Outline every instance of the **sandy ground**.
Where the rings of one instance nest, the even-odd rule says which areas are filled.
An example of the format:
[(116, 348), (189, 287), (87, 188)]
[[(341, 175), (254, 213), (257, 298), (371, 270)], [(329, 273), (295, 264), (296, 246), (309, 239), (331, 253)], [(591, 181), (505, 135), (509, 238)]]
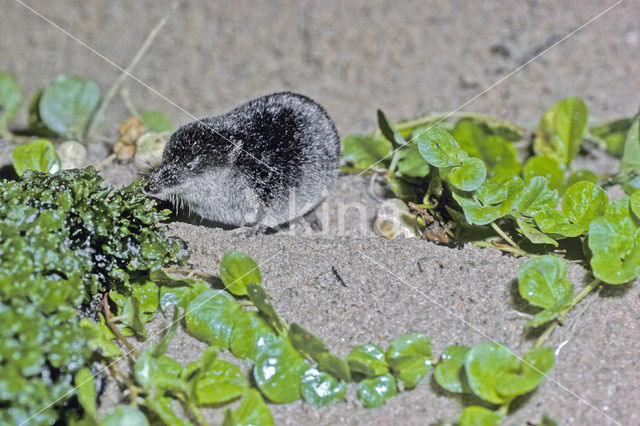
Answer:
[[(605, 10), (615, 1), (572, 1), (480, 2), (452, 1), (348, 1), (182, 2), (133, 74), (163, 96), (131, 80), (126, 84), (137, 107), (165, 110), (178, 125), (202, 116), (223, 112), (245, 100), (273, 91), (294, 90), (308, 94), (327, 107), (342, 134), (373, 129), (376, 108), (383, 107), (393, 119), (416, 116), (427, 110), (472, 110), (527, 124), (536, 122), (546, 107), (568, 94), (584, 97), (594, 117), (631, 116), (639, 105), (640, 81), (640, 1), (626, 0), (563, 42), (563, 38)], [(523, 337), (520, 311), (527, 310), (517, 295), (515, 276), (522, 260), (470, 246), (455, 250), (419, 240), (384, 240), (370, 232), (376, 204), (367, 194), (367, 181), (348, 176), (340, 178), (328, 201), (318, 208), (323, 230), (314, 232), (301, 220), (289, 232), (243, 239), (232, 232), (174, 222), (170, 232), (188, 242), (194, 266), (214, 274), (224, 253), (234, 248), (246, 251), (260, 263), (267, 290), (284, 319), (299, 322), (323, 338), (335, 353), (344, 357), (355, 345), (370, 342), (386, 345), (397, 335), (417, 331), (429, 335), (437, 355), (449, 344), (471, 345), (492, 338), (521, 353), (532, 346), (531, 338)], [(536, 422), (544, 412), (569, 425), (640, 424), (640, 377), (639, 360), (640, 296), (637, 282), (587, 297), (548, 342), (555, 347), (565, 342), (550, 376), (539, 389), (515, 404), (506, 424)], [(18, 75), (27, 96), (59, 72), (71, 72), (95, 79), (104, 91), (119, 74), (115, 68), (14, 0), (0, 0), (0, 68)], [(120, 66), (126, 66), (148, 32), (174, 1), (38, 1), (24, 3)], [(346, 402), (318, 410), (302, 402), (270, 407), (278, 424), (427, 424), (438, 419), (455, 420), (466, 401), (440, 390), (430, 377), (412, 391), (402, 393), (377, 410), (363, 409), (351, 388)], [(198, 358), (204, 345), (180, 331), (168, 353), (184, 363)], [(108, 111), (102, 142), (112, 144), (117, 126), (128, 114), (118, 99)], [(131, 181), (138, 173), (130, 166), (111, 165), (102, 174), (116, 186)], [(579, 160), (603, 170), (612, 171), (611, 159), (603, 155)], [(579, 289), (589, 279), (578, 265), (570, 267), (570, 277)], [(500, 80), (558, 41), (559, 45), (506, 79)], [(102, 401), (109, 406), (117, 394), (111, 386)], [(93, 146), (93, 159), (105, 156), (106, 148)], [(213, 424), (220, 421), (222, 412), (206, 411)], [(337, 282), (330, 267), (339, 271), (347, 287)], [(150, 328), (159, 330), (165, 321), (159, 318)]]

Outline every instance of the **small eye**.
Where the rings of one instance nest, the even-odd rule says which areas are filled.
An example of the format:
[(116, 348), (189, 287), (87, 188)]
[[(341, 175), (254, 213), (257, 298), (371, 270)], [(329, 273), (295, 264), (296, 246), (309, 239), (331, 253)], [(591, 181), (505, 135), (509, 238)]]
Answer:
[(186, 165), (189, 170), (195, 170), (198, 164), (198, 161), (196, 160), (192, 160)]

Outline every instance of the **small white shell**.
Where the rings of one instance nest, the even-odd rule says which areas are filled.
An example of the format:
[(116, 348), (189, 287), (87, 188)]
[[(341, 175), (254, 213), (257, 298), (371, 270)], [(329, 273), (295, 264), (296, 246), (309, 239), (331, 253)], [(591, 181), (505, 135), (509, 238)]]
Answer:
[(374, 225), (374, 231), (377, 235), (385, 237), (390, 239), (394, 239), (400, 236), (407, 238), (416, 238), (420, 236), (417, 224), (417, 215), (411, 214), (406, 204), (401, 199), (391, 199), (382, 203), (378, 209), (377, 216)]
[(136, 144), (137, 146), (134, 157), (137, 161), (143, 165), (150, 167), (154, 167), (161, 164), (162, 154), (171, 134), (170, 132), (156, 133), (148, 132), (139, 137)]
[(62, 170), (81, 168), (86, 165), (87, 154), (87, 150), (85, 146), (74, 140), (68, 140), (59, 145), (55, 150), (60, 158)]

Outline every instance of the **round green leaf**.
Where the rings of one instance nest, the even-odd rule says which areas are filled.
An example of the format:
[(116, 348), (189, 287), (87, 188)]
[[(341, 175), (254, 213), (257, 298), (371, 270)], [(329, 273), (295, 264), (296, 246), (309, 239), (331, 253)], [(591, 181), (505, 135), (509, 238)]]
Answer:
[[(347, 163), (353, 164), (357, 168), (365, 169), (372, 166), (382, 159), (388, 156), (392, 150), (392, 144), (388, 140), (375, 138), (367, 135), (354, 134), (348, 136), (342, 140), (342, 154)], [(381, 162), (381, 167), (385, 167)]]
[(541, 211), (548, 209), (556, 209), (558, 198), (558, 191), (549, 189), (547, 179), (541, 176), (533, 176), (528, 182), (523, 194), (522, 199), (518, 205), (518, 210), (523, 214), (534, 216)]
[(502, 416), (486, 408), (478, 406), (469, 406), (463, 410), (458, 421), (458, 426), (499, 426), (502, 421)]
[(404, 176), (417, 177), (426, 177), (429, 173), (429, 165), (420, 154), (417, 143), (411, 143), (408, 150), (405, 153), (402, 159), (398, 162), (397, 167), (398, 171)]
[(556, 256), (546, 255), (532, 259), (520, 265), (518, 272), (518, 280), (520, 295), (525, 299), (535, 306), (546, 308), (550, 307), (563, 297), (572, 286), (570, 282), (565, 279), (566, 273), (566, 265), (564, 261)]
[(434, 370), (434, 378), (438, 384), (449, 392), (462, 393), (470, 393), (471, 391), (467, 382), (466, 376), (463, 369), (465, 358), (471, 348), (464, 346), (453, 345), (446, 348), (443, 352), (440, 360)]
[(365, 407), (370, 408), (378, 407), (383, 405), (387, 399), (397, 394), (397, 387), (394, 377), (389, 373), (384, 375), (368, 379), (361, 381), (358, 387), (358, 396)]
[(533, 177), (540, 176), (546, 178), (548, 187), (552, 190), (560, 189), (562, 187), (564, 180), (564, 175), (560, 165), (557, 161), (552, 158), (543, 156), (533, 156), (526, 163), (523, 170), (523, 180), (528, 184)]
[(196, 394), (198, 403), (202, 405), (223, 403), (234, 399), (245, 394), (248, 389), (248, 384), (243, 374), (237, 366), (224, 360), (216, 359), (210, 364), (209, 368), (200, 375), (196, 385)]
[(437, 127), (430, 127), (423, 133), (419, 135), (417, 141), (418, 149), (423, 158), (430, 164), (436, 167), (450, 167), (458, 164), (457, 157), (460, 147), (453, 137), (444, 129)]
[(524, 184), (518, 176), (501, 175), (497, 175), (483, 182), (479, 189), (473, 194), (464, 193), (459, 191), (454, 191), (453, 196), (463, 209), (466, 219), (470, 224), (484, 225), (494, 221), (510, 213), (518, 204), (523, 196)]
[(139, 112), (140, 118), (147, 130), (153, 132), (157, 133), (168, 132), (173, 132), (174, 128), (172, 124), (170, 119), (163, 113), (159, 111), (153, 110), (144, 110)]
[(383, 350), (380, 346), (372, 344), (366, 344), (355, 347), (346, 358), (346, 360), (352, 372), (355, 372), (363, 375), (367, 377), (371, 377), (383, 375), (387, 373), (389, 368), (385, 358), (385, 354)]
[(314, 367), (310, 367), (303, 375), (301, 379), (301, 393), (306, 402), (318, 407), (325, 406), (337, 403), (344, 400), (347, 390), (346, 383), (338, 380), (331, 375), (321, 371)]
[(507, 371), (516, 371), (520, 363), (513, 353), (504, 347), (491, 342), (484, 342), (472, 348), (467, 355), (465, 359), (465, 369), (470, 387), (477, 396), (486, 401), (496, 404), (502, 404), (512, 398), (499, 395), (497, 388), (501, 375)]
[(229, 425), (238, 426), (273, 426), (274, 424), (273, 418), (267, 405), (260, 394), (256, 389), (249, 389), (239, 409), (233, 412), (229, 411), (225, 412), (225, 420), (223, 424), (225, 426)]
[(427, 336), (419, 333), (411, 333), (399, 337), (393, 340), (386, 354), (386, 360), (393, 371), (395, 377), (398, 379), (400, 388), (410, 388), (414, 387), (424, 378), (431, 368), (431, 356), (432, 350), (430, 342)]
[(26, 169), (49, 173), (57, 173), (60, 169), (60, 160), (51, 141), (44, 139), (37, 139), (27, 144), (16, 146), (12, 153), (12, 164), (18, 175), (22, 176)]
[(95, 382), (92, 374), (88, 368), (84, 367), (77, 372), (74, 377), (74, 381), (76, 386), (78, 401), (88, 416), (95, 419), (97, 417), (96, 396)]
[(587, 169), (581, 169), (575, 171), (571, 173), (566, 182), (566, 186), (568, 187), (578, 182), (583, 181), (587, 181), (597, 185), (598, 178), (596, 174), (592, 171)]
[(562, 210), (570, 221), (575, 224), (582, 225), (585, 229), (592, 220), (602, 215), (608, 202), (608, 197), (602, 188), (595, 184), (587, 181), (580, 181), (570, 186), (566, 191), (563, 197), (562, 206)]
[(262, 393), (270, 400), (275, 403), (287, 403), (292, 402), (300, 398), (300, 381), (302, 373), (308, 369), (308, 364), (293, 347), (288, 340), (283, 339), (278, 343), (272, 345), (259, 355), (254, 366), (253, 373), (256, 384)]
[(149, 423), (145, 415), (138, 409), (130, 405), (121, 405), (116, 407), (99, 422), (99, 426), (128, 426), (133, 425), (148, 426)]
[(260, 285), (262, 281), (261, 273), (257, 264), (249, 255), (239, 251), (231, 251), (224, 256), (220, 263), (220, 277), (225, 286), (228, 291), (235, 295), (247, 295), (246, 285), (252, 282)]
[(589, 224), (588, 239), (588, 245), (593, 255), (590, 262), (595, 277), (609, 284), (620, 284), (625, 283), (640, 275), (640, 229), (637, 218), (633, 218), (631, 214), (629, 197), (625, 197), (610, 204), (605, 211), (605, 215), (594, 220)]
[(450, 182), (457, 188), (464, 191), (474, 191), (479, 188), (486, 178), (487, 172), (485, 164), (480, 158), (470, 157), (463, 161), (460, 165), (453, 168), (452, 169), (448, 176)]
[(553, 367), (555, 363), (555, 356), (552, 348), (546, 347), (529, 350), (523, 355), (520, 367), (516, 370), (503, 372), (497, 384), (497, 390), (500, 395), (512, 397), (530, 392), (538, 386), (545, 376)]
[(341, 358), (335, 355), (333, 355), (327, 352), (323, 352), (317, 357), (318, 367), (321, 370), (328, 373), (334, 377), (342, 381), (347, 382), (351, 382), (351, 374), (349, 366), (347, 362)]
[(258, 312), (242, 312), (235, 323), (230, 338), (230, 348), (232, 353), (236, 356), (243, 359), (250, 359), (255, 361), (259, 355), (271, 345), (279, 341), (278, 337), (264, 319)]
[(188, 331), (196, 338), (205, 342), (212, 346), (216, 346), (221, 349), (229, 348), (229, 340), (235, 321), (237, 320), (240, 309), (233, 297), (223, 290), (206, 290), (201, 293), (188, 304), (185, 320)]
[(94, 82), (76, 76), (61, 74), (53, 79), (44, 90), (39, 105), (40, 116), (47, 127), (51, 130), (66, 137), (78, 140), (83, 139), (94, 114), (100, 103), (101, 97), (100, 90)]
[(5, 72), (0, 72), (0, 132), (7, 128), (7, 127), (13, 119), (23, 99), (20, 85), (13, 75)]

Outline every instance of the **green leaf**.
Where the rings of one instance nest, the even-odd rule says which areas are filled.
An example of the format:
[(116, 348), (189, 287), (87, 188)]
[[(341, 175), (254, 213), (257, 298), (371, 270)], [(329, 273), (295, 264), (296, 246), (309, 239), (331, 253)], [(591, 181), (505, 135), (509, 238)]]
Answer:
[(566, 264), (562, 259), (549, 255), (545, 255), (530, 260), (520, 265), (518, 272), (518, 282), (520, 295), (530, 303), (535, 306), (543, 308), (549, 308), (565, 296), (568, 291), (573, 289), (572, 283), (566, 280)]
[(625, 139), (624, 147), (620, 167), (620, 173), (623, 174), (634, 172), (640, 173), (640, 112), (634, 119), (633, 123), (630, 128)]
[(485, 163), (490, 175), (503, 174), (520, 174), (521, 168), (517, 151), (514, 146), (502, 137), (486, 132), (476, 120), (463, 119), (457, 122), (451, 133), (462, 149), (468, 153), (471, 157), (475, 157), (480, 159)]
[(12, 153), (12, 164), (18, 175), (22, 176), (26, 169), (49, 173), (57, 173), (60, 169), (60, 160), (51, 141), (44, 139), (36, 139), (27, 144), (16, 146)]
[(390, 141), (395, 148), (402, 147), (405, 143), (405, 141), (401, 134), (398, 132), (393, 124), (385, 115), (382, 110), (378, 109), (377, 112), (378, 124), (382, 134), (386, 139)]
[(106, 325), (102, 323), (96, 323), (87, 318), (82, 318), (79, 323), (80, 327), (90, 331), (92, 337), (87, 342), (88, 346), (93, 350), (98, 352), (104, 357), (113, 357), (123, 355), (117, 345), (112, 342), (115, 337)]
[(288, 337), (294, 348), (307, 354), (317, 361), (320, 355), (329, 351), (328, 347), (326, 345), (321, 339), (309, 332), (297, 323), (291, 323), (289, 330)]
[(277, 333), (282, 334), (286, 328), (282, 320), (275, 311), (268, 296), (264, 290), (260, 285), (253, 283), (249, 283), (247, 286), (247, 294), (252, 302), (265, 317), (265, 318), (269, 324)]
[(431, 127), (419, 135), (417, 141), (418, 149), (423, 158), (431, 165), (441, 168), (454, 166), (458, 164), (457, 156), (460, 149), (458, 144), (449, 132), (439, 127)]
[(345, 398), (347, 389), (345, 381), (339, 381), (331, 375), (321, 371), (314, 367), (310, 367), (303, 375), (301, 379), (301, 394), (305, 401), (317, 407), (327, 406), (341, 402)]
[(260, 313), (256, 312), (243, 312), (238, 314), (238, 318), (233, 327), (230, 339), (230, 348), (232, 353), (239, 358), (255, 361), (260, 354), (264, 351), (272, 344), (276, 343), (279, 339)]
[(174, 426), (192, 426), (192, 423), (182, 417), (178, 416), (173, 407), (174, 398), (170, 397), (164, 397), (160, 395), (153, 395), (151, 396), (147, 396), (144, 401), (144, 405), (152, 412), (158, 416), (164, 424)]
[[(363, 169), (369, 168), (375, 164), (380, 160), (388, 156), (392, 150), (392, 144), (387, 140), (375, 138), (367, 135), (354, 134), (348, 136), (342, 140), (342, 154), (346, 162), (358, 168)], [(380, 168), (385, 167), (384, 163), (380, 162)], [(389, 159), (383, 161), (388, 163)]]
[(556, 160), (550, 157), (540, 156), (534, 156), (529, 159), (524, 166), (523, 175), (524, 182), (528, 184), (534, 177), (539, 176), (543, 177), (546, 179), (548, 187), (552, 190), (557, 190), (561, 189), (564, 181), (564, 175), (560, 165)]
[(23, 100), (23, 98), (20, 85), (13, 75), (5, 72), (0, 72), (0, 136), (5, 136), (4, 133), (13, 119)]
[(174, 128), (171, 122), (170, 118), (163, 113), (159, 111), (153, 110), (144, 110), (139, 112), (139, 117), (148, 131), (156, 133), (169, 132), (173, 132)]
[(185, 318), (188, 331), (196, 338), (207, 343), (212, 346), (216, 346), (221, 349), (225, 349), (229, 347), (229, 339), (235, 322), (239, 315), (240, 307), (235, 301), (233, 297), (223, 290), (206, 290), (194, 298), (189, 304), (187, 308), (187, 313)]
[(554, 238), (571, 237), (575, 237), (581, 234), (585, 231), (585, 226), (571, 223), (567, 217), (561, 212), (552, 207), (537, 213), (534, 217), (537, 225), (541, 231), (547, 234), (552, 234)]
[(160, 287), (159, 296), (159, 303), (162, 310), (166, 311), (169, 305), (186, 309), (189, 303), (199, 294), (206, 290), (210, 289), (209, 284), (201, 280), (191, 280), (194, 282), (187, 285), (181, 286), (176, 286), (164, 285)]
[(147, 336), (145, 327), (142, 321), (142, 315), (138, 299), (132, 296), (125, 297), (114, 291), (110, 291), (109, 296), (119, 307), (117, 315), (121, 323), (128, 327), (130, 333), (131, 332), (137, 333), (145, 337)]
[(254, 366), (253, 373), (256, 384), (262, 393), (270, 400), (275, 403), (287, 403), (292, 402), (300, 398), (300, 380), (301, 376), (308, 368), (308, 364), (293, 347), (288, 340), (281, 339), (280, 343), (271, 345), (262, 353), (258, 357)]
[(225, 286), (228, 291), (235, 295), (247, 295), (246, 285), (252, 282), (260, 285), (262, 281), (261, 273), (257, 264), (249, 255), (239, 251), (232, 251), (225, 254), (220, 263), (220, 277)]
[(373, 378), (367, 379), (361, 381), (358, 387), (358, 396), (365, 407), (370, 408), (378, 407), (383, 405), (387, 399), (397, 394), (397, 387), (393, 375), (389, 374), (390, 373)]
[(180, 319), (180, 312), (178, 307), (174, 307), (171, 324), (169, 328), (157, 344), (153, 347), (153, 356), (158, 357), (166, 352), (171, 341), (175, 335), (177, 331), (178, 326)]
[(372, 344), (366, 344), (355, 347), (349, 354), (346, 359), (351, 371), (361, 374), (367, 377), (371, 377), (383, 375), (387, 373), (389, 368), (385, 358), (385, 354), (380, 346)]
[(443, 352), (439, 361), (434, 370), (434, 378), (438, 384), (449, 392), (460, 393), (471, 393), (464, 371), (464, 364), (465, 358), (471, 348), (464, 346), (453, 345), (446, 348)]
[(608, 197), (602, 188), (597, 185), (587, 181), (580, 181), (570, 186), (566, 191), (563, 197), (562, 206), (562, 210), (568, 218), (570, 222), (581, 226), (585, 229), (592, 220), (602, 215), (608, 202)]
[(430, 342), (427, 336), (419, 333), (412, 333), (400, 336), (393, 340), (386, 354), (386, 359), (394, 374), (398, 380), (398, 384), (401, 389), (406, 388), (413, 388), (424, 378), (431, 368), (431, 358), (432, 350)]
[(595, 136), (603, 141), (606, 151), (618, 157), (622, 157), (626, 135), (633, 122), (633, 118), (624, 118), (620, 119), (616, 119), (598, 126), (592, 127), (589, 130), (592, 136)]
[(186, 385), (180, 376), (183, 368), (178, 362), (164, 355), (154, 357), (152, 351), (144, 351), (137, 359), (134, 366), (134, 374), (137, 381), (151, 396), (160, 395), (165, 391), (180, 391), (184, 390)]
[(551, 306), (538, 313), (532, 318), (524, 323), (525, 328), (534, 328), (560, 317), (564, 310), (571, 305), (573, 300), (574, 288), (572, 282), (570, 286), (566, 291), (566, 293)]
[(637, 190), (629, 197), (630, 209), (636, 217), (640, 219), (640, 190)]
[(588, 237), (588, 245), (593, 255), (590, 262), (595, 277), (609, 284), (620, 284), (628, 282), (640, 275), (640, 222), (637, 217), (632, 217), (629, 197), (624, 197), (610, 204), (605, 211), (605, 215), (594, 220), (589, 224)]
[(534, 147), (536, 154), (552, 157), (560, 164), (567, 167), (577, 155), (587, 131), (587, 121), (588, 111), (584, 102), (578, 98), (565, 98), (551, 107), (545, 112), (536, 132)]
[(526, 352), (523, 357), (524, 362), (520, 362), (516, 356), (505, 347), (492, 342), (484, 342), (471, 349), (465, 359), (465, 369), (470, 387), (477, 396), (489, 402), (496, 404), (503, 404), (518, 395), (523, 394), (535, 389), (552, 367), (555, 361), (552, 348), (539, 348)]
[[(487, 172), (486, 167), (483, 161), (477, 158), (468, 156), (459, 165), (452, 168), (448, 176), (450, 182), (457, 188), (463, 191), (476, 191), (486, 179)], [(463, 153), (465, 151), (459, 151)]]
[(247, 382), (241, 370), (233, 364), (224, 360), (216, 359), (210, 364), (209, 368), (202, 372), (197, 381), (196, 388), (196, 393), (198, 405), (217, 404), (226, 402), (237, 398), (245, 394), (249, 387)]
[(76, 76), (61, 74), (53, 79), (44, 90), (39, 105), (40, 116), (47, 127), (51, 130), (65, 137), (77, 140), (83, 140), (89, 125), (101, 101), (100, 88), (93, 82)]
[(429, 174), (429, 165), (421, 155), (418, 149), (417, 143), (412, 142), (406, 151), (403, 158), (398, 162), (397, 167), (398, 172), (405, 176), (422, 178)]
[(498, 175), (485, 181), (475, 194), (464, 193), (455, 191), (453, 193), (454, 199), (459, 203), (463, 210), (466, 218), (469, 223), (479, 225), (484, 225), (494, 221), (506, 215), (518, 205), (523, 196), (524, 184), (518, 176)]
[(128, 426), (132, 425), (141, 426), (148, 426), (149, 423), (145, 415), (138, 409), (130, 405), (118, 405), (99, 422), (99, 426)]
[(523, 196), (518, 206), (518, 210), (523, 214), (534, 216), (541, 211), (549, 209), (555, 209), (557, 205), (559, 195), (557, 190), (551, 190), (548, 186), (548, 182), (546, 178), (541, 176), (534, 176), (527, 181), (527, 186), (524, 191)]
[(144, 284), (138, 285), (133, 288), (132, 295), (139, 302), (140, 320), (144, 323), (151, 321), (155, 316), (159, 302), (159, 291), (158, 286), (153, 282), (147, 280)]
[(331, 354), (326, 352), (320, 354), (317, 360), (319, 369), (333, 376), (342, 381), (347, 382), (351, 382), (351, 374), (349, 366), (347, 362), (341, 358), (337, 356)]
[(478, 406), (470, 406), (464, 408), (458, 421), (458, 426), (499, 426), (502, 422), (502, 416), (486, 408)]
[(96, 393), (94, 377), (88, 368), (84, 367), (77, 372), (74, 377), (74, 381), (76, 386), (78, 401), (87, 415), (93, 419), (97, 419)]
[(558, 246), (557, 241), (545, 234), (530, 223), (530, 219), (528, 220), (517, 214), (516, 218), (516, 222), (520, 232), (531, 242), (534, 244), (550, 244), (556, 247)]
[(596, 174), (590, 170), (586, 169), (581, 169), (573, 172), (570, 175), (567, 179), (565, 186), (568, 187), (578, 182), (583, 181), (587, 181), (597, 185), (598, 179)]
[(225, 413), (225, 418), (223, 426), (274, 426), (273, 418), (267, 405), (258, 391), (254, 389), (249, 389), (239, 409), (232, 412), (228, 409)]

